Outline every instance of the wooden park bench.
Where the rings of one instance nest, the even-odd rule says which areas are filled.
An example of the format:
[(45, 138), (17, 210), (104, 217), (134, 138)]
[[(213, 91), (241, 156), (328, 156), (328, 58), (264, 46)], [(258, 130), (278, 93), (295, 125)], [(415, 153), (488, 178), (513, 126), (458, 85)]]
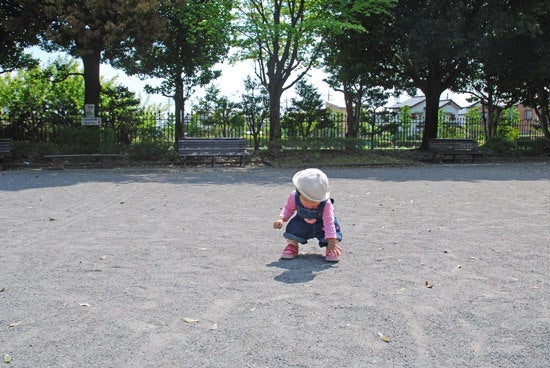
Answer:
[(186, 139), (182, 139), (178, 141), (178, 156), (183, 158), (185, 165), (189, 157), (207, 157), (211, 158), (211, 165), (214, 166), (218, 157), (237, 157), (241, 166), (246, 165), (246, 157), (250, 155), (246, 147), (246, 140), (239, 138), (223, 138), (213, 139), (190, 138)]
[(0, 139), (0, 158), (10, 155), (12, 147), (11, 146), (11, 140), (9, 139)]
[(440, 162), (446, 161), (456, 162), (456, 158), (461, 158), (461, 163), (466, 156), (471, 158), (470, 162), (475, 162), (475, 159), (479, 157), (483, 159), (487, 153), (478, 148), (476, 140), (470, 139), (432, 139), (428, 141), (428, 149), (432, 154), (432, 159), (437, 160)]
[(52, 161), (52, 169), (63, 169), (65, 165), (78, 163), (80, 165), (90, 165), (104, 167), (112, 167), (115, 160), (124, 158), (126, 156), (122, 154), (54, 154), (52, 155), (45, 155), (44, 158)]
[(12, 148), (11, 141), (10, 139), (0, 139), (0, 163), (3, 165), (0, 167), (3, 167), (4, 158), (10, 155), (11, 153)]

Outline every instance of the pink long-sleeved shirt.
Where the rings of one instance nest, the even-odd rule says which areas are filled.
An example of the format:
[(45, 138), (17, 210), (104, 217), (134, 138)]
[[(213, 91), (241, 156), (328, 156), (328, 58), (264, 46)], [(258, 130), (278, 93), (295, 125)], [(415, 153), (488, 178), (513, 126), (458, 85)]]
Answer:
[[(336, 229), (334, 223), (335, 216), (334, 213), (334, 207), (331, 201), (327, 200), (324, 208), (322, 217), (324, 226), (325, 236), (326, 239), (336, 238)], [(282, 218), (285, 222), (289, 220), (296, 212), (296, 203), (295, 196), (296, 192), (294, 190), (289, 196), (285, 205), (281, 211), (279, 217)], [(315, 223), (316, 219), (306, 219), (306, 222), (311, 223)], [(314, 209), (318, 207), (311, 208), (307, 207), (305, 208)]]

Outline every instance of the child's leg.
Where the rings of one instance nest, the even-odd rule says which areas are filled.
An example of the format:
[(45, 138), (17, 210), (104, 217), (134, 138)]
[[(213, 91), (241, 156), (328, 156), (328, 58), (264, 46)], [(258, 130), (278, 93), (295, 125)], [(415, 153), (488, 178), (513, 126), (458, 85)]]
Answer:
[(287, 239), (288, 243), (286, 247), (284, 249), (281, 255), (282, 260), (283, 259), (291, 259), (295, 258), (298, 254), (299, 252), (299, 248), (298, 241), (291, 239)]
[(291, 259), (295, 258), (298, 254), (299, 250), (299, 243), (306, 244), (307, 240), (313, 238), (314, 236), (313, 226), (306, 223), (302, 220), (297, 217), (293, 217), (288, 223), (285, 230), (284, 236), (288, 243), (282, 253), (281, 258), (286, 259)]
[[(316, 229), (315, 237), (318, 239), (320, 248), (321, 247), (326, 247), (329, 245), (329, 241), (325, 238), (325, 233), (323, 228), (321, 227), (320, 227)], [(335, 217), (334, 224), (336, 231), (336, 238), (337, 242), (343, 241), (342, 240), (342, 234), (340, 226), (338, 221)]]
[(298, 241), (291, 239), (286, 239), (289, 244), (293, 244), (293, 245), (297, 246), (299, 245)]

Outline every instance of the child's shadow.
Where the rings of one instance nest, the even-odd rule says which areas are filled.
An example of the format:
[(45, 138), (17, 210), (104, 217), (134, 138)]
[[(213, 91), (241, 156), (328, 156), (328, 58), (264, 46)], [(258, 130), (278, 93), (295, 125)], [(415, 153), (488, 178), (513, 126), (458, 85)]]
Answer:
[(285, 269), (284, 272), (274, 278), (277, 281), (289, 284), (303, 283), (308, 282), (313, 280), (318, 272), (332, 268), (336, 264), (327, 262), (322, 254), (301, 254), (291, 260), (285, 260), (281, 259), (275, 262), (273, 262), (267, 265), (269, 267), (275, 267)]

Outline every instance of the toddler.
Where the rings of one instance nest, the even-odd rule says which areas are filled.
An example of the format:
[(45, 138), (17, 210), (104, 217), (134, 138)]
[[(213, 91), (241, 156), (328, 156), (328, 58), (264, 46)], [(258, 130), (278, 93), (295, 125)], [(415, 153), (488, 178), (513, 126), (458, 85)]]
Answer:
[(299, 254), (299, 243), (306, 244), (308, 239), (317, 238), (321, 247), (326, 247), (326, 260), (330, 262), (339, 262), (342, 255), (342, 249), (339, 244), (342, 238), (339, 224), (334, 214), (333, 201), (330, 197), (329, 181), (325, 173), (318, 169), (310, 168), (296, 173), (292, 179), (296, 190), (290, 193), (286, 203), (273, 227), (280, 230), (283, 226), (284, 222), (288, 221), (284, 235), (288, 243), (281, 255), (281, 259), (293, 259)]

